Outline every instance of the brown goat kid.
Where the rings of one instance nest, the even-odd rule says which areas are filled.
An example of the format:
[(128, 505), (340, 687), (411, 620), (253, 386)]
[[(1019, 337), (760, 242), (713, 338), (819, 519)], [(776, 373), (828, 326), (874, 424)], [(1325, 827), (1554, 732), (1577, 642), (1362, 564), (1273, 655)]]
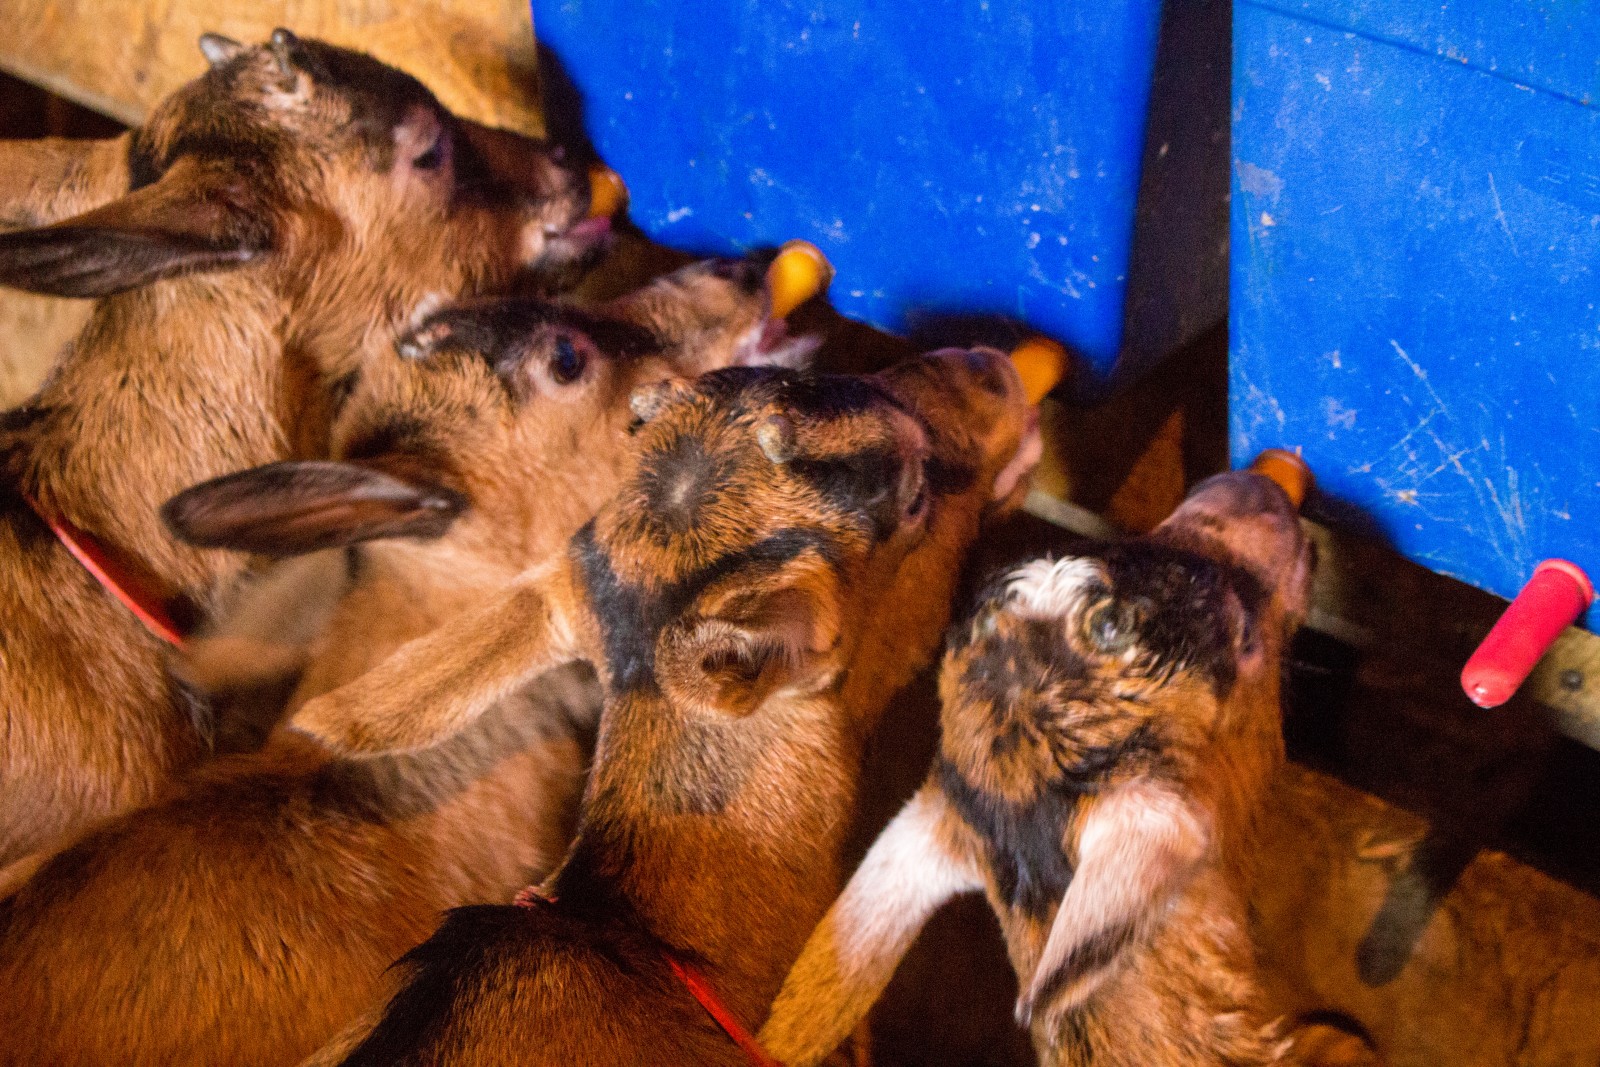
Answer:
[[(365, 672), (395, 648), (506, 585), (531, 565), (548, 558), (616, 491), (632, 468), (629, 395), (638, 386), (740, 365), (798, 366), (818, 344), (814, 336), (789, 337), (782, 319), (772, 315), (766, 274), (772, 255), (758, 252), (740, 260), (709, 260), (682, 268), (629, 295), (592, 309), (513, 299), (466, 305), (437, 312), (401, 342), (405, 359), (370, 368), (344, 408), (333, 442), (338, 462), (283, 462), (230, 475), (179, 494), (162, 511), (185, 541), (282, 557), (381, 538), (347, 564), (360, 576), (318, 638), (294, 661), (286, 655), (271, 658), (305, 668), (290, 709)], [(238, 644), (224, 640), (214, 652), (201, 640), (190, 658), (238, 657)]]
[[(204, 43), (213, 68), (159, 105), (147, 126), (117, 142), (125, 151), (84, 145), (82, 167), (113, 167), (112, 175), (81, 180), (85, 201), (103, 196), (120, 171), (126, 194), (62, 222), (0, 236), (0, 282), (46, 294), (101, 297), (83, 332), (29, 403), (0, 417), (0, 614), (7, 628), (0, 663), (0, 866), (146, 800), (210, 748), (208, 717), (166, 676), (164, 646), (69, 557), (28, 502), (89, 532), (146, 578), (160, 598), (204, 611), (245, 565), (238, 556), (199, 551), (173, 540), (156, 515), (162, 500), (208, 477), (286, 457), (325, 455), (333, 411), (370, 351), (392, 360), (392, 338), (428, 301), (508, 287), (529, 268), (566, 268), (601, 239), (605, 221), (585, 222), (588, 188), (547, 145), (465, 123), (442, 109), (420, 83), (365, 56), (277, 31), (268, 45), (248, 48), (214, 37)], [(0, 172), (20, 177), (11, 192), (50, 218), (67, 206), (39, 195), (60, 143)]]
[[(425, 938), (449, 906), (509, 899), (517, 888), (549, 871), (568, 845), (595, 703), (592, 682), (568, 672), (514, 696), (442, 747), (414, 756), (350, 762), (290, 730), (273, 735), (263, 752), (214, 760), (168, 798), (100, 826), (47, 864), (0, 912), (0, 1064), (291, 1064), (317, 1048), (378, 997), (385, 967)], [(628, 398), (635, 387), (735, 363), (792, 359), (809, 341), (787, 341), (765, 314), (764, 259), (696, 265), (658, 282), (649, 292), (588, 312), (521, 300), (439, 312), (406, 345), (413, 358), (362, 378), (335, 431), (340, 463), (282, 463), (209, 483), (181, 495), (168, 512), (184, 533), (279, 553), (348, 542), (353, 585), (313, 653), (305, 688), (336, 685), (557, 552), (632, 469)]]
[(868, 1010), (931, 912), (955, 894), (982, 890), (996, 913), (1022, 990), (1017, 1009), (1043, 1063), (1140, 1067), (1300, 1063), (1263, 992), (1249, 929), (1248, 896), (1263, 810), (1283, 757), (1279, 692), (1282, 651), (1308, 604), (1311, 553), (1290, 502), (1276, 486), (1254, 473), (1236, 472), (1208, 480), (1150, 537), (1106, 547), (1097, 557), (1029, 562), (994, 586), (969, 622), (954, 629), (941, 674), (942, 748), (927, 782), (879, 838), (789, 975), (760, 1037), (774, 1056), (793, 1067), (819, 1062)]
[(433, 1064), (736, 1064), (744, 1057), (673, 974), (672, 960), (696, 967), (736, 1018), (760, 1019), (787, 967), (839, 884), (839, 849), (852, 809), (861, 746), (885, 704), (935, 650), (959, 566), (984, 514), (1015, 500), (1037, 441), (1019, 378), (999, 352), (945, 352), (916, 359), (867, 378), (800, 377), (779, 371), (724, 371), (636, 396), (639, 473), (572, 541), (565, 558), (406, 648), (355, 683), (303, 706), (295, 723), (351, 752), (425, 748), (466, 727), (502, 693), (559, 664), (580, 659), (595, 664), (607, 694), (576, 844), (543, 889), (555, 902), (537, 906), (460, 909), (401, 965), (401, 987), (384, 1012), (318, 1055), (318, 1062)]

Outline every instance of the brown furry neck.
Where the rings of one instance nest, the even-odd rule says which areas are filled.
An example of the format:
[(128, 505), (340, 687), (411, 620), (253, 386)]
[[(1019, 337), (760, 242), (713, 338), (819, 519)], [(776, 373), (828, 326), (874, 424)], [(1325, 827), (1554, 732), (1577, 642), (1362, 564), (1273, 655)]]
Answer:
[[(241, 271), (158, 283), (100, 301), (80, 338), (63, 353), (60, 362), (27, 407), (35, 413), (17, 456), (19, 482), (41, 503), (139, 564), (172, 593), (204, 601), (242, 566), (232, 554), (202, 553), (182, 546), (166, 532), (157, 511), (166, 498), (203, 479), (284, 457), (283, 398), (278, 363), (282, 309)], [(228, 308), (227, 319), (184, 311)], [(262, 405), (263, 396), (276, 399), (271, 408)]]
[(829, 689), (816, 695), (776, 697), (742, 720), (685, 714), (651, 691), (611, 699), (604, 714), (578, 839), (552, 885), (557, 896), (631, 914), (667, 946), (703, 963), (712, 982), (742, 1019), (763, 1018), (787, 971), (842, 884), (841, 851), (851, 827), (864, 744), (891, 698), (931, 660), (948, 617), (952, 579), (971, 531), (922, 546), (881, 588), (863, 595), (860, 604), (896, 603), (897, 613), (868, 612), (849, 665)]

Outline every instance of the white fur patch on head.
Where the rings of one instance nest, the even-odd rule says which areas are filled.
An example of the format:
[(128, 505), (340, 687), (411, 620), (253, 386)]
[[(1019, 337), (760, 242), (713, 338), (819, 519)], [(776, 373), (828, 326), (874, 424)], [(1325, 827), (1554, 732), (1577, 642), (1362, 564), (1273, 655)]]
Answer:
[(1014, 571), (1005, 579), (1006, 599), (1027, 614), (1041, 619), (1059, 619), (1065, 617), (1092, 586), (1106, 584), (1101, 568), (1094, 561), (1076, 557), (1069, 557), (1059, 560), (1033, 560)]

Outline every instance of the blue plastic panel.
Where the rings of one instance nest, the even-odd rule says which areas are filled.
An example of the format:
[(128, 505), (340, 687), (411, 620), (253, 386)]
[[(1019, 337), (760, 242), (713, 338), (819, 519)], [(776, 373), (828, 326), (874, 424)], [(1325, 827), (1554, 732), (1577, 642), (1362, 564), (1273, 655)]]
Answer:
[(713, 4), (682, 0), (534, 0), (535, 27), (583, 94), (589, 131), (602, 155), (630, 184), (634, 222), (665, 244), (721, 253), (801, 237), (820, 245), (838, 269), (831, 298), (847, 314), (898, 332), (918, 313), (990, 313), (1016, 318), (1079, 348), (1100, 372), (1109, 371), (1121, 344), (1126, 278), (1160, 0), (852, 0), (742, 0)]
[(1467, 0), (1449, 4), (1328, 0), (1283, 10), (1252, 2), (1236, 7), (1232, 285), (1232, 446), (1239, 463), (1266, 446), (1302, 446), (1325, 491), (1363, 510), (1406, 555), (1506, 597), (1515, 594), (1540, 558), (1565, 555), (1600, 577), (1600, 116), (1591, 96), (1600, 86), (1600, 5)]

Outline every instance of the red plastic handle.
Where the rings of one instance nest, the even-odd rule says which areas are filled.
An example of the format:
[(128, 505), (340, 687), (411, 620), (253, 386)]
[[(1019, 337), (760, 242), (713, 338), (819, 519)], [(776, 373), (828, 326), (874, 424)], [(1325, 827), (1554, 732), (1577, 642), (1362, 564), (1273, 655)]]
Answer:
[(1467, 697), (1483, 708), (1495, 708), (1510, 699), (1561, 632), (1576, 620), (1595, 598), (1594, 587), (1583, 570), (1566, 560), (1550, 559), (1539, 564), (1531, 578), (1466, 663), (1460, 680)]

